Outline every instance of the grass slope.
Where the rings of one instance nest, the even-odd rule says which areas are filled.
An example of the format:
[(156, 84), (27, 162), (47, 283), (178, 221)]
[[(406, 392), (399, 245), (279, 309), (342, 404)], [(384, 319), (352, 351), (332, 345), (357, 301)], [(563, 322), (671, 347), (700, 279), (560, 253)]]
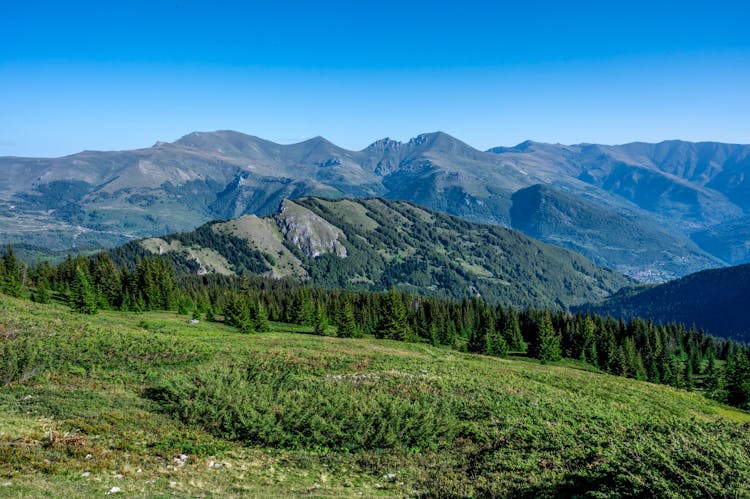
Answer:
[(720, 406), (697, 394), (582, 370), (574, 364), (545, 366), (523, 359), (499, 360), (420, 345), (365, 339), (348, 340), (302, 334), (304, 327), (274, 324), (272, 333), (244, 336), (213, 322), (188, 325), (186, 317), (168, 313), (129, 314), (105, 311), (93, 317), (75, 316), (59, 305), (44, 306), (0, 296), (0, 495), (89, 497), (104, 494), (116, 487), (126, 496), (313, 495), (333, 496), (482, 495), (522, 497), (582, 494), (603, 497), (634, 494), (664, 496), (747, 496), (750, 492), (750, 414)]

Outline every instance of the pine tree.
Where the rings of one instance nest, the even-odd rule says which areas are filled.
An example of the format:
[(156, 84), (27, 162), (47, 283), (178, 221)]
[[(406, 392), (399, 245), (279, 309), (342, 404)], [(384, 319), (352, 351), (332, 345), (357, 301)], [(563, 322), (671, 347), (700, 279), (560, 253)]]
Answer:
[(75, 279), (71, 288), (69, 302), (71, 309), (79, 313), (88, 314), (92, 314), (96, 313), (97, 307), (97, 299), (95, 291), (91, 285), (84, 271), (79, 266), (76, 270)]
[(254, 306), (252, 306), (251, 311), (251, 318), (253, 322), (253, 327), (256, 332), (267, 332), (271, 330), (268, 320), (268, 315), (266, 310), (262, 303), (256, 302)]
[(502, 332), (504, 338), (510, 351), (522, 353), (526, 352), (528, 347), (522, 335), (517, 314), (512, 310), (505, 322)]
[(97, 290), (104, 298), (108, 307), (113, 307), (118, 306), (122, 295), (122, 274), (112, 261), (106, 252), (100, 252), (93, 261), (92, 268), (92, 277), (94, 286)]
[(309, 289), (305, 287), (301, 287), (296, 294), (295, 293), (291, 321), (297, 324), (310, 326), (314, 325), (315, 315), (315, 308), (311, 298)]
[(348, 299), (344, 299), (336, 318), (337, 336), (345, 338), (350, 338), (359, 336), (358, 328), (355, 319), (353, 307), (351, 303)]
[(324, 335), (328, 324), (327, 318), (324, 310), (320, 303), (318, 303), (315, 308), (314, 325), (314, 333), (317, 335)]
[(23, 270), (15, 255), (13, 246), (9, 244), (6, 252), (3, 258), (3, 270), (0, 283), (2, 292), (7, 295), (15, 297), (21, 297), (23, 293)]
[(239, 300), (239, 305), (236, 310), (236, 314), (233, 319), (234, 322), (240, 333), (245, 334), (251, 334), (255, 332), (254, 322), (251, 313), (250, 307), (246, 300)]
[(727, 396), (727, 403), (742, 408), (746, 408), (750, 407), (750, 363), (746, 352), (739, 347), (735, 347), (727, 360), (725, 367), (725, 377)]
[(375, 336), (379, 338), (386, 338), (400, 341), (404, 341), (410, 338), (411, 332), (408, 322), (407, 312), (401, 297), (394, 287), (389, 292), (381, 296), (381, 319), (375, 331)]
[(37, 281), (31, 297), (34, 302), (43, 304), (50, 303), (51, 299), (51, 291), (46, 277), (41, 276)]
[(538, 326), (538, 340), (537, 357), (543, 363), (557, 361), (561, 359), (561, 336), (554, 330), (551, 319), (551, 315), (548, 310), (542, 317), (540, 324)]

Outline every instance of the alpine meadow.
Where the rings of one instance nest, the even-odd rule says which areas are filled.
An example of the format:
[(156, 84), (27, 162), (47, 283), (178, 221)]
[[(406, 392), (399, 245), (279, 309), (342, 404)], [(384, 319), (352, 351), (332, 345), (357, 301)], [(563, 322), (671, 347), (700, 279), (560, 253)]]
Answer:
[(0, 497), (119, 497), (750, 498), (750, 120), (750, 6), (740, 2), (460, 2), (247, 2), (190, 0), (118, 2), (7, 2), (0, 17)]

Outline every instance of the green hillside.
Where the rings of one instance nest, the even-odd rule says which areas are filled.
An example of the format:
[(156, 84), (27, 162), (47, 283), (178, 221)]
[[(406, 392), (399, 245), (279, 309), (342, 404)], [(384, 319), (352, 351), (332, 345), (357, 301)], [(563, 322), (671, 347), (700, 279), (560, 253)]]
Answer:
[(746, 342), (750, 341), (750, 323), (746, 315), (747, 298), (750, 294), (750, 264), (707, 270), (686, 276), (680, 279), (656, 286), (625, 289), (601, 303), (577, 307), (581, 310), (589, 310), (594, 313), (616, 317), (628, 317), (639, 316), (663, 323), (676, 322), (695, 325), (706, 330), (711, 334)]
[(133, 242), (112, 251), (113, 259), (124, 265), (145, 254), (167, 254), (184, 273), (254, 274), (276, 278), (289, 277), (324, 287), (363, 290), (383, 290), (394, 286), (408, 292), (454, 298), (481, 296), (484, 300), (520, 307), (528, 306), (562, 308), (600, 299), (632, 282), (616, 272), (600, 268), (576, 253), (536, 241), (516, 231), (496, 226), (473, 223), (456, 217), (427, 210), (410, 203), (376, 199), (354, 200), (326, 200), (315, 198), (304, 198), (293, 201), (284, 201), (278, 213), (264, 218), (248, 216), (226, 222), (208, 224), (191, 233), (176, 234)]
[(0, 495), (92, 497), (116, 490), (126, 496), (310, 495), (329, 496), (405, 496), (420, 495), (536, 497), (584, 494), (600, 497), (627, 495), (670, 496), (745, 496), (750, 494), (750, 415), (712, 402), (698, 394), (585, 370), (574, 363), (543, 365), (524, 359), (502, 360), (416, 344), (369, 339), (343, 339), (303, 334), (305, 327), (274, 323), (272, 332), (245, 336), (217, 323), (188, 324), (187, 318), (163, 311), (139, 314), (103, 311), (91, 318), (72, 314), (60, 305), (40, 305), (0, 296), (0, 489)]

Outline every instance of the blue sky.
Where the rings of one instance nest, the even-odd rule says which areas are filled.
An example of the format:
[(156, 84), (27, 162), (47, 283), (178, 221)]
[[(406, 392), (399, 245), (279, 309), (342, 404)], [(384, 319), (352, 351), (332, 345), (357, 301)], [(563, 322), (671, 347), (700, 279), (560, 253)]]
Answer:
[(234, 129), (280, 142), (294, 142), (320, 134), (343, 147), (358, 149), (383, 136), (404, 140), (423, 132), (443, 130), (479, 148), (514, 144), (527, 139), (559, 143), (653, 141), (675, 138), (750, 143), (750, 8), (743, 2), (548, 2), (395, 2), (333, 1), (263, 2), (135, 1), (55, 2), (6, 0), (0, 7), (0, 155), (57, 156), (85, 149), (125, 149), (148, 146), (159, 140), (173, 140), (194, 130)]

